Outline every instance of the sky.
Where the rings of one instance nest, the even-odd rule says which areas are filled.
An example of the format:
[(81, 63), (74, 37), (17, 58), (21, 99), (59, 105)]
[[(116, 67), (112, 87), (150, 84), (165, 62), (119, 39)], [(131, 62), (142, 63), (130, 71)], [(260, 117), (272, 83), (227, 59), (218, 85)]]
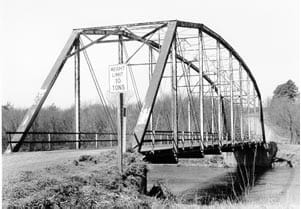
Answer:
[[(0, 10), (1, 42), (0, 58), (1, 70), (1, 96), (2, 104), (10, 103), (17, 107), (29, 107), (69, 36), (73, 28), (154, 21), (175, 19), (194, 22), (203, 23), (219, 34), (230, 43), (246, 62), (256, 79), (263, 98), (271, 97), (275, 87), (291, 78), (300, 88), (300, 60), (300, 9), (299, 0), (229, 0), (225, 1), (215, 0), (188, 0), (184, 1), (170, 0), (155, 0), (149, 1), (135, 0), (120, 1), (112, 0), (108, 1), (90, 0), (85, 1), (73, 0), (25, 0), (1, 0)], [(61, 107), (67, 107), (73, 104), (73, 91), (71, 63), (67, 63), (65, 72), (59, 78), (48, 98), (45, 105), (54, 103)], [(82, 101), (87, 103), (96, 101), (96, 94), (87, 89), (83, 89), (85, 96)], [(103, 54), (99, 59), (107, 59)], [(107, 79), (98, 75), (100, 79)]]

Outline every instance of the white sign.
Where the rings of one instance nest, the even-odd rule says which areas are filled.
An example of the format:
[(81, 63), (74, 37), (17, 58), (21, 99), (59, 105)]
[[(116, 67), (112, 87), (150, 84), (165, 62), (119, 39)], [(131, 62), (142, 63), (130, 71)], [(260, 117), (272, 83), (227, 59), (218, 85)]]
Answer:
[(128, 88), (127, 67), (128, 68), (126, 64), (120, 64), (116, 65), (113, 65), (109, 66), (109, 78), (110, 92), (113, 93), (119, 93), (126, 92)]

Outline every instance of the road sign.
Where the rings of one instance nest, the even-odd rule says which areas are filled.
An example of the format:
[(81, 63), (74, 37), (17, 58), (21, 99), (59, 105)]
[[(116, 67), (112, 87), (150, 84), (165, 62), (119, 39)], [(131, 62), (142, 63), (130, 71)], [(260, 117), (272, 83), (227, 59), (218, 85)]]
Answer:
[(119, 64), (117, 65), (113, 65), (109, 66), (109, 78), (110, 92), (113, 93), (121, 93), (126, 92), (128, 88), (128, 84), (127, 69), (128, 68), (126, 64)]

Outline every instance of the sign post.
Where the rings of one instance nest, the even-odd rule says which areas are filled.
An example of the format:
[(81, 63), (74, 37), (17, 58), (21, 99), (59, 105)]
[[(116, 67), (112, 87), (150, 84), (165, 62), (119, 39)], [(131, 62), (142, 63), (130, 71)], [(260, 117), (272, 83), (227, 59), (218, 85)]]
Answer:
[(119, 49), (119, 64), (117, 65), (113, 65), (109, 66), (109, 82), (110, 92), (113, 93), (119, 93), (119, 101), (117, 119), (117, 129), (118, 141), (117, 160), (119, 171), (121, 174), (123, 171), (123, 153), (125, 153), (126, 149), (126, 110), (124, 106), (124, 93), (127, 91), (128, 87), (127, 65), (123, 63), (123, 49), (122, 38), (123, 37), (119, 36), (118, 51)]
[(118, 157), (118, 164), (119, 170), (122, 174), (123, 168), (123, 153), (125, 153), (126, 149), (126, 109), (124, 106), (124, 94), (127, 90), (128, 86), (127, 68), (128, 68), (126, 64), (119, 64), (117, 65), (113, 65), (109, 66), (109, 75), (110, 93), (118, 93), (119, 95), (119, 101), (117, 119), (117, 125), (118, 131), (117, 129), (118, 141), (118, 149), (117, 153)]
[[(121, 127), (122, 142), (122, 153), (125, 153), (126, 149), (126, 109), (124, 106), (124, 93), (127, 92), (128, 88), (128, 66), (125, 64), (119, 64), (117, 65), (113, 65), (109, 66), (109, 72), (110, 80), (109, 78), (110, 86), (110, 92), (113, 93), (119, 93), (119, 106), (118, 108), (121, 112), (117, 114), (120, 115), (120, 119), (118, 119), (118, 124), (120, 121), (120, 125), (122, 123)], [(122, 122), (120, 120), (124, 120)]]

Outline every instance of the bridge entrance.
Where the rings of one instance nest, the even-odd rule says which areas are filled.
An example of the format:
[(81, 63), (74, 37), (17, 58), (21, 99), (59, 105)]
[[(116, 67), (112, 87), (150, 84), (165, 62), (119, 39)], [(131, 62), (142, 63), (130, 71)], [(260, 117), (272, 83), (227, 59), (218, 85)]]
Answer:
[[(101, 102), (104, 107), (110, 106), (103, 92), (104, 86), (100, 85), (93, 69), (91, 60), (88, 55), (89, 48), (97, 47), (109, 50), (110, 46), (116, 47), (114, 62), (107, 65), (120, 63), (127, 64), (131, 82), (128, 103), (135, 105), (135, 110), (127, 114), (135, 124), (127, 130), (129, 135), (127, 145), (143, 154), (149, 159), (163, 158), (165, 156), (173, 156), (175, 160), (179, 157), (195, 156), (201, 157), (205, 154), (217, 154), (247, 147), (265, 145), (264, 121), (261, 95), (255, 79), (246, 63), (234, 48), (218, 34), (203, 24), (173, 20), (153, 22), (74, 29), (66, 44), (40, 89), (32, 105), (27, 112), (22, 122), (12, 137), (12, 145), (8, 146), (6, 152), (17, 151), (19, 150), (41, 108), (62, 70), (66, 61), (74, 58), (75, 86), (75, 128), (74, 133), (77, 150), (83, 141), (80, 124), (80, 78), (82, 59), (86, 61)], [(103, 113), (107, 118), (107, 123), (113, 134), (116, 134), (116, 123), (111, 111), (104, 108)], [(250, 116), (258, 118), (260, 122), (259, 126), (250, 120)], [(108, 68), (104, 68), (102, 72), (102, 78), (107, 78)], [(107, 62), (102, 57), (98, 57), (98, 62)]]

